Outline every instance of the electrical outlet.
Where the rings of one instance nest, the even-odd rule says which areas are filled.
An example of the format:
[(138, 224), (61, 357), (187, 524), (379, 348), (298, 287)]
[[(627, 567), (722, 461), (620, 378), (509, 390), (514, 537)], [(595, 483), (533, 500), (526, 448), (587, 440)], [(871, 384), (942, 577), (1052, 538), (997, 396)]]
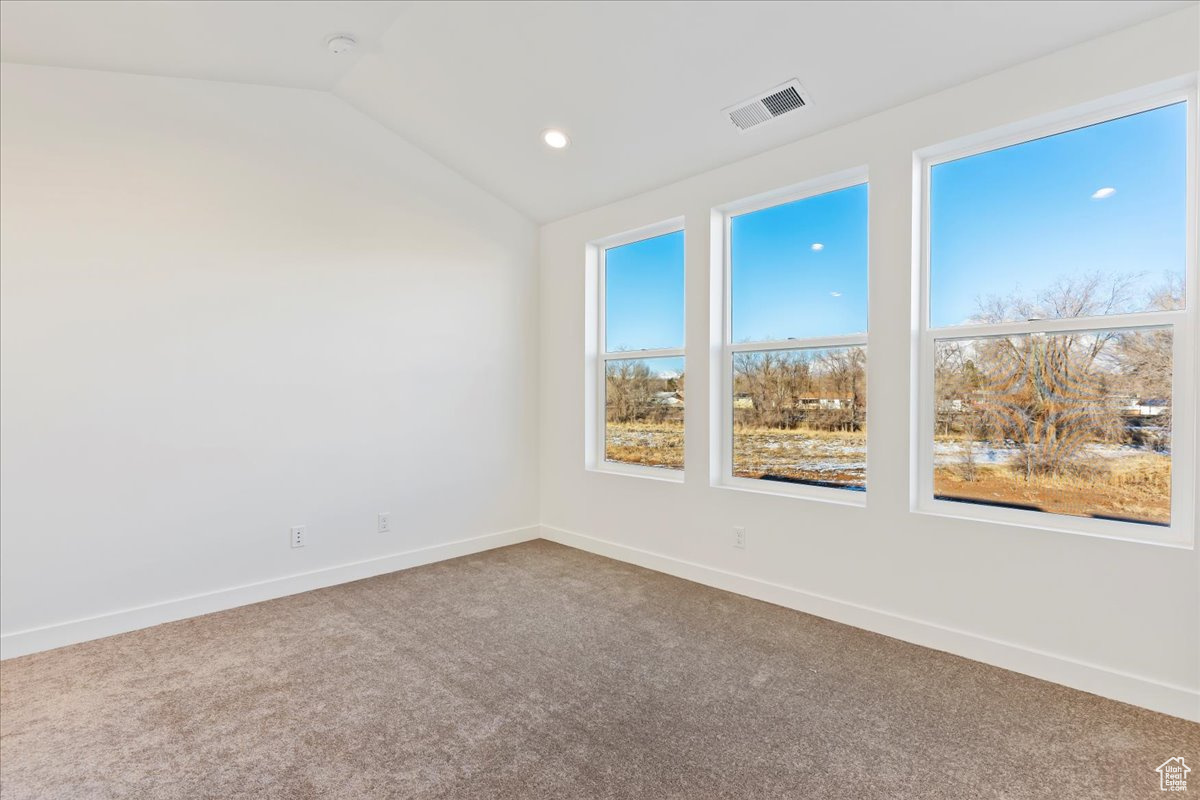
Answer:
[(742, 527), (735, 527), (733, 530), (733, 548), (745, 550), (746, 548), (746, 530)]
[(386, 533), (390, 532), (390, 512), (380, 512), (377, 516), (377, 533)]
[(306, 540), (306, 526), (294, 526), (290, 528), (290, 532), (291, 548), (299, 548), (305, 546)]

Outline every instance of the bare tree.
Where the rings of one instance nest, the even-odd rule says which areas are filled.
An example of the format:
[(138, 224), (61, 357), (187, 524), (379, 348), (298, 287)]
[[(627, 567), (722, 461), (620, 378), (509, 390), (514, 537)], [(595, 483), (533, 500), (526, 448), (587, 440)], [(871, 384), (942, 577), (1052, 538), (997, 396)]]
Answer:
[(1131, 310), (1135, 287), (1144, 277), (1144, 273), (1124, 273), (1113, 276), (1098, 271), (1085, 274), (1059, 278), (1046, 289), (1033, 296), (1016, 291), (1006, 297), (992, 296), (976, 299), (977, 311), (971, 318), (974, 322), (993, 323), (1041, 319), (1055, 319), (1110, 315)]
[(642, 361), (634, 360), (608, 361), (606, 368), (606, 417), (608, 421), (621, 423), (634, 421), (644, 416), (648, 407), (652, 393), (650, 368)]
[(743, 406), (735, 405), (738, 422), (753, 427), (792, 429), (803, 427), (826, 430), (860, 430), (865, 424), (866, 397), (865, 354), (861, 347), (811, 351), (770, 351), (737, 353), (734, 357), (734, 393), (749, 402)]
[[(1036, 474), (1057, 474), (1078, 468), (1078, 458), (1090, 442), (1123, 442), (1130, 434), (1121, 403), (1132, 397), (1170, 398), (1170, 331), (1100, 330), (999, 337), (939, 343), (935, 368), (938, 430), (944, 435), (957, 431), (972, 439), (1002, 439), (1020, 448), (1022, 468), (1027, 479)], [(1133, 288), (1142, 275), (1128, 274), (1110, 277), (1097, 273), (1061, 279), (1034, 298), (1018, 295), (980, 300), (975, 320), (983, 322), (1110, 315), (1148, 307), (1134, 304)], [(1177, 281), (1150, 293), (1149, 307), (1172, 308), (1182, 301), (1182, 283)], [(974, 444), (966, 452), (968, 470), (974, 473)], [(1169, 427), (1169, 411), (1163, 411), (1164, 421)]]
[[(1152, 419), (1153, 426), (1136, 425), (1131, 432), (1132, 437), (1159, 450), (1169, 449), (1172, 432), (1171, 402), (1173, 371), (1173, 337), (1170, 330), (1157, 328), (1148, 330), (1123, 332), (1117, 340), (1115, 351), (1117, 370), (1125, 380), (1123, 388), (1127, 393), (1138, 397), (1142, 404), (1153, 403), (1149, 407), (1159, 411)], [(1157, 310), (1174, 310), (1184, 307), (1184, 279), (1182, 275), (1172, 275), (1150, 292), (1147, 299), (1149, 308)]]
[(844, 430), (860, 430), (865, 424), (866, 403), (865, 398), (865, 352), (859, 347), (825, 350), (819, 357), (824, 394), (832, 395), (832, 399), (838, 401), (825, 416), (830, 417), (823, 427)]

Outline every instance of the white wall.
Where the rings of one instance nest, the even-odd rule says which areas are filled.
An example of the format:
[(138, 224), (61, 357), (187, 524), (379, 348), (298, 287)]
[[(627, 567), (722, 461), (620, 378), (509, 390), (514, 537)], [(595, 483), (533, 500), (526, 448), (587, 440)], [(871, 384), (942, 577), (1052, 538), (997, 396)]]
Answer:
[[(912, 150), (1192, 72), (1199, 62), (1194, 8), (634, 198), (552, 224), (542, 229), (540, 283), (535, 275), (536, 235), (528, 221), (327, 93), (9, 65), (2, 66), (0, 197), (0, 403), (3, 407), (0, 581), (5, 656), (519, 540), (539, 531), (551, 538), (1162, 710), (1200, 719), (1200, 559), (1195, 551), (916, 515), (908, 510)], [(584, 471), (584, 246), (587, 241), (681, 215), (687, 216), (689, 386), (710, 386), (709, 228), (711, 207), (862, 164), (872, 175), (870, 491), (865, 509), (715, 488), (709, 485), (712, 397), (694, 389), (688, 399), (687, 482), (677, 484)], [(291, 551), (286, 528), (307, 523), (309, 546)], [(374, 533), (376, 511), (393, 511), (393, 534)], [(733, 525), (749, 528), (747, 551), (728, 546)]]
[[(915, 514), (909, 511), (913, 150), (1196, 72), (1199, 63), (1197, 10), (1193, 8), (943, 92), (738, 163), (543, 227), (541, 241), (541, 505), (544, 536), (1157, 709), (1200, 720), (1200, 563), (1196, 551)], [(710, 486), (710, 429), (714, 400), (699, 387), (712, 386), (710, 307), (710, 209), (736, 200), (865, 164), (871, 179), (869, 491), (865, 509)], [(688, 385), (686, 479), (682, 484), (584, 470), (585, 243), (682, 215), (686, 217)], [(746, 526), (750, 544), (745, 552), (731, 548), (731, 528)]]
[[(527, 220), (328, 93), (4, 64), (2, 71), (2, 400), (2, 601), (5, 656), (537, 535), (537, 398), (536, 228)], [(307, 524), (308, 546), (290, 550), (288, 527)], [(374, 532), (379, 511), (393, 512), (392, 534)], [(449, 547), (445, 543), (515, 529), (509, 533)]]

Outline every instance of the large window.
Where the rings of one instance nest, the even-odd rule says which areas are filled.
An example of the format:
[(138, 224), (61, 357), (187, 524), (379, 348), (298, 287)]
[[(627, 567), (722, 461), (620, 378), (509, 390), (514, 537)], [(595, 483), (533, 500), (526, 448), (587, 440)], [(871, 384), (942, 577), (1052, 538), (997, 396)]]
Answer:
[(978, 147), (925, 161), (925, 242), (919, 438), (921, 503), (926, 509), (1044, 525), (1057, 514), (1068, 529), (1146, 538), (1172, 539), (1191, 521), (1193, 475), (1193, 368), (1184, 354), (1193, 353), (1195, 321), (1188, 297), (1194, 277), (1194, 206), (1189, 208), (1189, 107), (1185, 98), (1040, 131), (1039, 137)]
[(866, 489), (867, 188), (864, 173), (854, 173), (787, 197), (732, 209), (726, 219), (726, 260), (727, 299), (722, 366), (724, 379), (722, 474), (725, 484), (845, 500)]
[(600, 348), (598, 386), (601, 393), (599, 418), (601, 459), (607, 467), (622, 471), (683, 470), (685, 384), (684, 333), (684, 231), (673, 229), (667, 232), (644, 234), (630, 241), (613, 243), (600, 249)]

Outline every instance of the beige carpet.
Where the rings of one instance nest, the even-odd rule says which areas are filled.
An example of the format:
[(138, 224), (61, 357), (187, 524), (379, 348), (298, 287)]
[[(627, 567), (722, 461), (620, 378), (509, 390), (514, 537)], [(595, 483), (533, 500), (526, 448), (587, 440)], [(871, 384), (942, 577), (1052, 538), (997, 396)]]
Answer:
[(689, 798), (1161, 798), (1154, 767), (1178, 754), (1195, 766), (1193, 791), (1200, 795), (1200, 726), (542, 541), (539, 541), (4, 662), (0, 670), (0, 794), (7, 800), (70, 798), (517, 798)]

